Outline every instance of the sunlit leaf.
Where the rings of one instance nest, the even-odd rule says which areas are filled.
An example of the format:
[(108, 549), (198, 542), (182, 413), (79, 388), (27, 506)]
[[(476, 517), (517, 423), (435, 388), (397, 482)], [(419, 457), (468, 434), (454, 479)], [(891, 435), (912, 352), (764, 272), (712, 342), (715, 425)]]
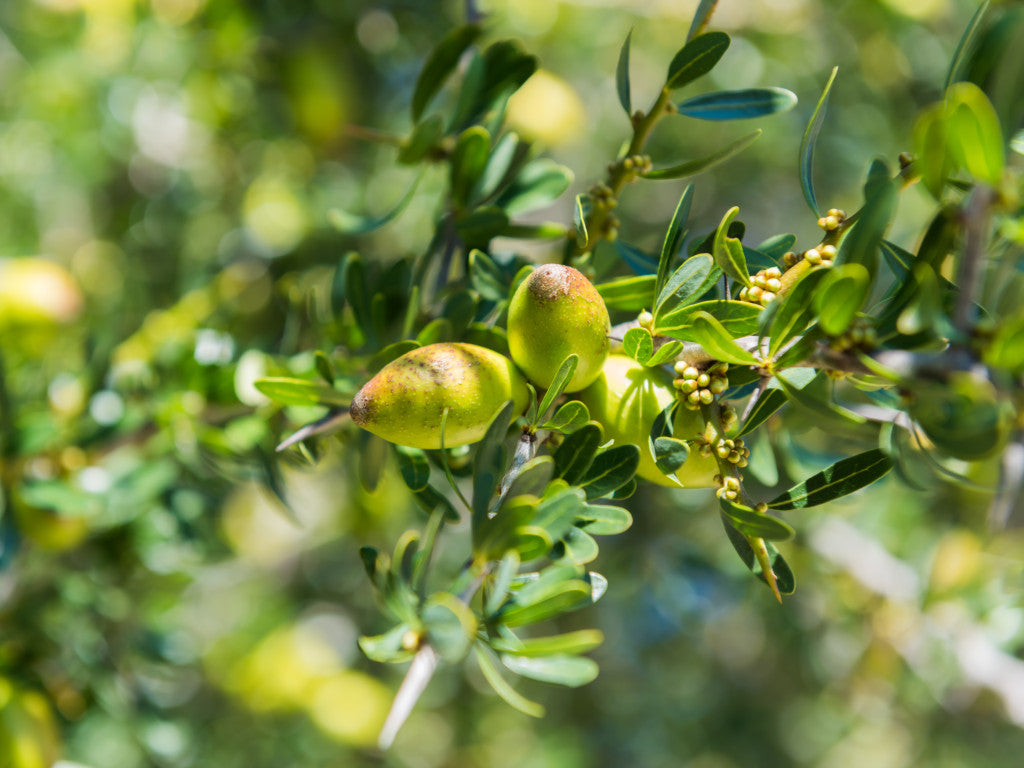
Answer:
[(839, 68), (834, 66), (804, 132), (799, 152), (799, 171), (801, 187), (805, 200), (815, 216), (820, 215), (813, 186), (813, 161), (816, 142), (822, 126), (827, 108), (828, 99)]

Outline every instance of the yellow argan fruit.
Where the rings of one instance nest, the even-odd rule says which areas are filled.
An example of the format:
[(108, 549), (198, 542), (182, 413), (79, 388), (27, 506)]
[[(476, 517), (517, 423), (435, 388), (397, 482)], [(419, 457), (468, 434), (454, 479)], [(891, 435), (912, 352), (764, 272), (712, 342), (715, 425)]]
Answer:
[(7, 679), (0, 677), (0, 764), (6, 768), (48, 768), (54, 764), (59, 756), (58, 734), (51, 709), (46, 699), (38, 692), (19, 689)]
[(574, 352), (579, 358), (577, 369), (565, 392), (581, 391), (598, 376), (609, 350), (610, 319), (603, 300), (589, 280), (575, 268), (557, 264), (547, 264), (536, 269), (519, 285), (510, 302), (508, 313), (507, 332), (511, 356), (532, 383), (543, 389), (549, 388), (563, 360)]
[(511, 360), (492, 350), (466, 343), (438, 343), (412, 350), (385, 366), (357, 393), (350, 407), (350, 413), (354, 422), (370, 432), (396, 444), (426, 449), (441, 448), (441, 424), (445, 408), (449, 409), (445, 430), (445, 448), (463, 445), (481, 440), (492, 418), (507, 400), (513, 400), (516, 413), (522, 413), (528, 402), (528, 392), (524, 378)]
[(83, 303), (81, 291), (69, 273), (58, 264), (42, 258), (0, 259), (0, 328), (21, 325), (46, 325), (67, 323), (75, 320), (81, 311)]
[[(650, 431), (658, 414), (677, 397), (669, 377), (660, 369), (646, 367), (625, 355), (611, 355), (607, 359), (598, 378), (578, 396), (588, 407), (591, 417), (603, 425), (605, 437), (613, 439), (616, 444), (631, 443), (640, 447), (641, 456), (637, 476), (663, 486), (680, 487), (657, 467), (649, 442)], [(714, 456), (703, 457), (695, 450), (691, 450), (688, 459), (676, 472), (676, 476), (685, 488), (715, 487), (714, 476), (720, 472)], [(704, 436), (705, 426), (699, 413), (679, 406), (675, 411), (674, 436), (683, 440), (693, 440)]]

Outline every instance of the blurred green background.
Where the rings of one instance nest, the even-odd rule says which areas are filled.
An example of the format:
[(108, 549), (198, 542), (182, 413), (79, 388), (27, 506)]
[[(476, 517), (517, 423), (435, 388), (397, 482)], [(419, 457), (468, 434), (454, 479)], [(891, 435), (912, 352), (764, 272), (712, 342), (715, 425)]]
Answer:
[[(412, 85), (427, 51), (466, 14), (458, 2), (298, 0), (5, 0), (0, 6), (0, 475), (0, 767), (37, 768), (61, 759), (92, 768), (159, 766), (666, 767), (1018, 766), (1024, 753), (1024, 613), (1020, 531), (985, 528), (995, 465), (970, 467), (976, 488), (954, 488), (922, 466), (825, 509), (790, 515), (799, 537), (783, 547), (798, 577), (798, 592), (780, 608), (733, 556), (708, 493), (643, 489), (631, 501), (633, 530), (604, 544), (596, 566), (612, 583), (602, 602), (561, 627), (600, 626), (599, 680), (577, 691), (528, 686), (550, 714), (535, 722), (499, 702), (473, 670), (442, 669), (388, 755), (371, 748), (403, 671), (363, 659), (356, 638), (384, 630), (356, 552), (365, 542), (388, 548), (405, 528), (423, 524), (391, 465), (373, 493), (361, 489), (356, 460), (363, 438), (351, 431), (321, 443), (321, 456), (272, 450), (280, 438), (323, 411), (272, 406), (251, 384), (261, 375), (311, 375), (318, 348), (344, 361), (345, 331), (333, 311), (331, 287), (342, 254), (356, 247), (374, 269), (426, 248), (444, 176), (428, 174), (400, 219), (357, 241), (330, 230), (329, 209), (379, 214), (400, 199), (416, 172), (395, 164), (395, 147), (364, 140), (350, 125), (405, 135)], [(766, 133), (745, 153), (697, 180), (693, 219), (711, 230), (728, 207), (739, 204), (753, 242), (783, 231), (814, 243), (816, 225), (801, 198), (795, 162), (803, 128), (832, 66), (840, 66), (816, 166), (819, 203), (854, 210), (868, 162), (907, 150), (916, 110), (939, 98), (949, 59), (976, 3), (957, 0), (722, 0), (713, 22), (734, 40), (706, 87), (783, 86), (800, 96), (796, 110), (760, 122)], [(651, 102), (697, 4), (675, 0), (482, 0), (490, 40), (515, 36), (543, 65), (509, 108), (508, 121), (576, 172), (575, 194), (599, 178), (628, 132), (613, 87), (619, 45), (633, 27), (633, 102)], [(764, 476), (797, 479), (865, 446), (861, 436), (817, 428), (813, 418), (793, 411), (752, 447)], [(626, 240), (656, 250), (683, 183), (662, 181), (630, 188), (620, 215)], [(663, 122), (650, 148), (657, 164), (699, 157), (751, 127), (709, 128), (683, 120)], [(932, 209), (923, 192), (904, 193), (893, 240), (912, 247)], [(1003, 3), (992, 10), (1022, 45), (1019, 4)], [(457, 532), (445, 541), (441, 568), (465, 557)], [(538, 219), (569, 221), (572, 194)], [(39, 267), (33, 278), (9, 269), (13, 259)], [(1011, 91), (1003, 118), (1021, 119)], [(537, 262), (558, 256), (541, 248), (529, 253)]]

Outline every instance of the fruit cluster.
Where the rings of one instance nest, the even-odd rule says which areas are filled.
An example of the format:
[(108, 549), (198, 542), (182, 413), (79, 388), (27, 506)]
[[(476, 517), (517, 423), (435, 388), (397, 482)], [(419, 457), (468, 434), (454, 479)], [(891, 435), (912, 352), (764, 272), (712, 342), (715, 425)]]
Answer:
[(751, 279), (752, 285), (742, 289), (739, 294), (739, 300), (766, 306), (775, 299), (782, 287), (781, 277), (783, 272), (777, 267), (771, 267), (757, 272)]

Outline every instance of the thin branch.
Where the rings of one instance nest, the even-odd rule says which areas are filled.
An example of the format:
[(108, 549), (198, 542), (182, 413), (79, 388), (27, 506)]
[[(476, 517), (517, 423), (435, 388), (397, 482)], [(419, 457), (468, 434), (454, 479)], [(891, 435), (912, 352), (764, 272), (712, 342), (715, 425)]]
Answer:
[(992, 206), (995, 200), (995, 191), (986, 185), (979, 185), (971, 192), (962, 215), (965, 232), (965, 243), (958, 270), (958, 292), (954, 312), (953, 321), (962, 341), (969, 338), (971, 327), (975, 318), (975, 299), (979, 289)]

